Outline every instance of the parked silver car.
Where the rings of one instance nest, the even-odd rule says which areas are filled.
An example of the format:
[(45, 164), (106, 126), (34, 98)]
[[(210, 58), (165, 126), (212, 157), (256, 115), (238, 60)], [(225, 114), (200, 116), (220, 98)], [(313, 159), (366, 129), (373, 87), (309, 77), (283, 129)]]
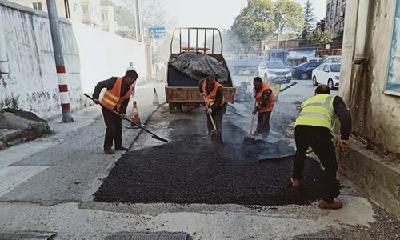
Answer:
[(258, 72), (259, 76), (263, 78), (264, 80), (276, 83), (289, 83), (292, 78), (292, 69), (289, 67), (284, 65), (282, 62), (278, 61), (274, 61), (272, 62), (262, 62), (258, 67)]

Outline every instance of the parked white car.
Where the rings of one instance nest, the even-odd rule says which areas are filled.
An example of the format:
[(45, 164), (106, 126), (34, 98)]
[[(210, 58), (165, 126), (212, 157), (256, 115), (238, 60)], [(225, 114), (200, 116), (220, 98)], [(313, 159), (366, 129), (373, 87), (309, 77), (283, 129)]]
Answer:
[(341, 56), (339, 55), (332, 55), (334, 56), (329, 56), (325, 58), (324, 62), (327, 63), (341, 63)]
[(287, 83), (291, 81), (292, 77), (292, 69), (286, 66), (281, 62), (277, 61), (270, 61), (268, 62), (262, 62), (258, 67), (258, 72), (259, 76), (263, 78), (266, 81), (277, 83)]
[(320, 84), (325, 84), (329, 86), (332, 89), (338, 88), (339, 86), (340, 69), (341, 65), (340, 63), (325, 63), (320, 65), (320, 66), (313, 70), (312, 74), (312, 78), (314, 86), (318, 86)]

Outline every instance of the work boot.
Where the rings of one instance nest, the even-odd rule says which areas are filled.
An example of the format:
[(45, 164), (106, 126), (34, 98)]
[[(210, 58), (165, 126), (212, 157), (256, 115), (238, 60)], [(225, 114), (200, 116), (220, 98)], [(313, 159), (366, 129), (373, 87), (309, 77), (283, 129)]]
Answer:
[(318, 206), (319, 208), (327, 210), (337, 210), (342, 208), (343, 206), (342, 202), (336, 201), (328, 202), (322, 199), (320, 199)]
[(111, 149), (104, 149), (104, 153), (107, 154), (109, 154), (110, 155), (115, 153), (115, 151)]
[(301, 180), (299, 179), (294, 178), (290, 178), (290, 180), (292, 187), (300, 187), (301, 185)]
[(120, 147), (116, 147), (115, 150), (122, 151), (127, 151), (128, 149), (128, 148), (121, 146)]

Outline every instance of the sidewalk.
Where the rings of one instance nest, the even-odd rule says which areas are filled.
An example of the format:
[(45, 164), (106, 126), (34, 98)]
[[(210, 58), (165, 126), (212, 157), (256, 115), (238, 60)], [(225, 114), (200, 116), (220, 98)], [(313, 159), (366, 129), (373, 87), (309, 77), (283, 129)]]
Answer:
[[(105, 130), (105, 126), (101, 116), (101, 109), (97, 106), (92, 106), (73, 113), (74, 123), (60, 123), (58, 118), (48, 124), (54, 133), (45, 138), (41, 138), (34, 141), (14, 146), (0, 152), (0, 201), (11, 201), (38, 202), (44, 204), (53, 204), (61, 202), (74, 201), (78, 202), (85, 198), (91, 198), (90, 190), (96, 187), (101, 177), (106, 174), (123, 152), (118, 152), (113, 155), (105, 155), (102, 148)], [(146, 121), (157, 107), (152, 105), (153, 101), (153, 87), (158, 91), (160, 104), (165, 100), (162, 82), (137, 87), (135, 99), (139, 106), (139, 112), (142, 122)], [(125, 146), (129, 146), (141, 131), (123, 128), (123, 142)], [(127, 110), (131, 111), (133, 99)], [(124, 121), (124, 127), (130, 124)]]

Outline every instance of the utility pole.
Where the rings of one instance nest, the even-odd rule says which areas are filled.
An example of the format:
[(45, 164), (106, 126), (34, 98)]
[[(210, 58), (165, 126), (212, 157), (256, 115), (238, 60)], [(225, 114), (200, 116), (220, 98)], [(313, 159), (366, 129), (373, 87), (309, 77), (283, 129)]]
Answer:
[(5, 31), (5, 29), (2, 22), (0, 22), (0, 79), (5, 78), (7, 78), (9, 71), (9, 63), (6, 50)]
[(135, 19), (136, 25), (135, 27), (136, 31), (136, 37), (138, 42), (142, 42), (143, 40), (143, 35), (141, 27), (141, 23), (140, 10), (139, 0), (134, 0), (135, 8)]
[(68, 87), (68, 80), (64, 63), (60, 33), (59, 28), (59, 23), (56, 5), (55, 0), (46, 0), (49, 18), (50, 25), (50, 29), (52, 40), (54, 52), (54, 56), (56, 67), (57, 72), (59, 93), (61, 102), (62, 114), (62, 122), (65, 123), (72, 122), (75, 120), (71, 117), (70, 106), (70, 97)]

